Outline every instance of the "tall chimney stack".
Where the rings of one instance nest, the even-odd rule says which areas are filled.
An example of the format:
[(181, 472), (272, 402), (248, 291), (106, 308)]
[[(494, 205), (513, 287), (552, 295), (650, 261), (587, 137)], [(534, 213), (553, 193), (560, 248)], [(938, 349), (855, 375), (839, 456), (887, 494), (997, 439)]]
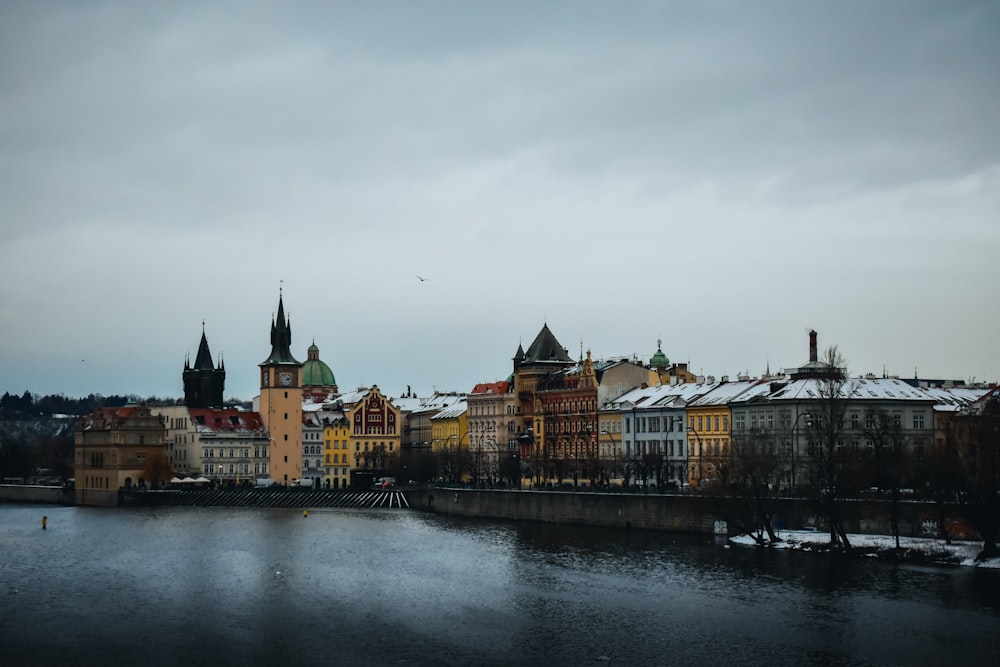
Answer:
[(817, 339), (817, 332), (814, 330), (810, 330), (809, 335), (809, 362), (818, 362)]

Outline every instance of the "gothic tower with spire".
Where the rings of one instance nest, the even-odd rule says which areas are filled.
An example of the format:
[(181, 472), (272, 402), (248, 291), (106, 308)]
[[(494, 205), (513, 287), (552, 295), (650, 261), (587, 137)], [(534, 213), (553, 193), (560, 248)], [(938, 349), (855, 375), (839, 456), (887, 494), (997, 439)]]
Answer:
[(189, 358), (185, 360), (183, 374), (184, 396), (185, 406), (189, 408), (223, 408), (223, 397), (225, 381), (225, 370), (221, 357), (217, 368), (213, 363), (206, 336), (203, 322), (202, 335), (193, 367)]
[(290, 318), (286, 319), (283, 304), (283, 297), (280, 291), (277, 318), (272, 320), (270, 337), (271, 352), (268, 358), (260, 364), (260, 390), (259, 413), (269, 433), (270, 442), (268, 454), (268, 476), (284, 485), (302, 476), (302, 364), (291, 355), (291, 335)]

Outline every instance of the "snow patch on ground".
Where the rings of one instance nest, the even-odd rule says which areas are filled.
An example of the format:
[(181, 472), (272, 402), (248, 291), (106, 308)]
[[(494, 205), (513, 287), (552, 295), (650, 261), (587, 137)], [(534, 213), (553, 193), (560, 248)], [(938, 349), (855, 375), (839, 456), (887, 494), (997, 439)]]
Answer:
[[(996, 569), (1000, 570), (1000, 558), (991, 558), (978, 563), (975, 559), (982, 547), (982, 542), (954, 541), (949, 545), (940, 539), (900, 537), (900, 553), (896, 552), (894, 538), (886, 535), (847, 534), (851, 545), (862, 555), (867, 557), (890, 558), (923, 562)], [(828, 551), (830, 547), (830, 535), (826, 532), (781, 530), (774, 532), (780, 541), (771, 543), (765, 538), (765, 546), (769, 548), (808, 551)], [(746, 546), (759, 546), (754, 538), (745, 534), (729, 538), (730, 543)]]

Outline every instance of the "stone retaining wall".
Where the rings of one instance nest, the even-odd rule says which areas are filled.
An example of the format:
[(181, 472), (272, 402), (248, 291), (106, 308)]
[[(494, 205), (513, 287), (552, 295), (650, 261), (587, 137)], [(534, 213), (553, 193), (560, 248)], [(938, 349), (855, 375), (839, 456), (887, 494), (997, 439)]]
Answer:
[[(751, 499), (723, 498), (693, 494), (631, 494), (429, 488), (406, 490), (406, 496), (411, 508), (451, 516), (587, 525), (660, 531), (708, 534), (738, 534), (754, 523)], [(900, 536), (937, 537), (944, 526), (955, 539), (977, 539), (976, 534), (961, 517), (961, 508), (917, 501), (900, 502)], [(779, 498), (767, 502), (773, 513), (773, 526), (779, 529), (806, 530), (827, 530), (826, 520), (815, 499)], [(848, 533), (891, 535), (889, 502), (875, 500), (844, 501), (842, 506)]]
[(72, 490), (64, 487), (25, 485), (0, 485), (0, 502), (36, 503), (43, 504), (73, 504)]

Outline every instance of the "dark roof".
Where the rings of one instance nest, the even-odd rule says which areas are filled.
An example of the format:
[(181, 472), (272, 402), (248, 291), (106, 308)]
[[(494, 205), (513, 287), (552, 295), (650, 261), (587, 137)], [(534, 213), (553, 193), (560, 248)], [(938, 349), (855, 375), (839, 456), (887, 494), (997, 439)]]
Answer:
[(527, 350), (523, 362), (525, 364), (548, 363), (574, 363), (549, 329), (546, 323)]
[(285, 319), (282, 296), (279, 296), (279, 303), (276, 321), (272, 320), (271, 339), (272, 350), (270, 356), (259, 366), (272, 365), (294, 365), (301, 366), (302, 364), (293, 357), (290, 350), (291, 338), (290, 319)]
[(214, 370), (214, 367), (205, 332), (203, 330), (202, 335), (194, 365), (194, 369), (205, 370)]

